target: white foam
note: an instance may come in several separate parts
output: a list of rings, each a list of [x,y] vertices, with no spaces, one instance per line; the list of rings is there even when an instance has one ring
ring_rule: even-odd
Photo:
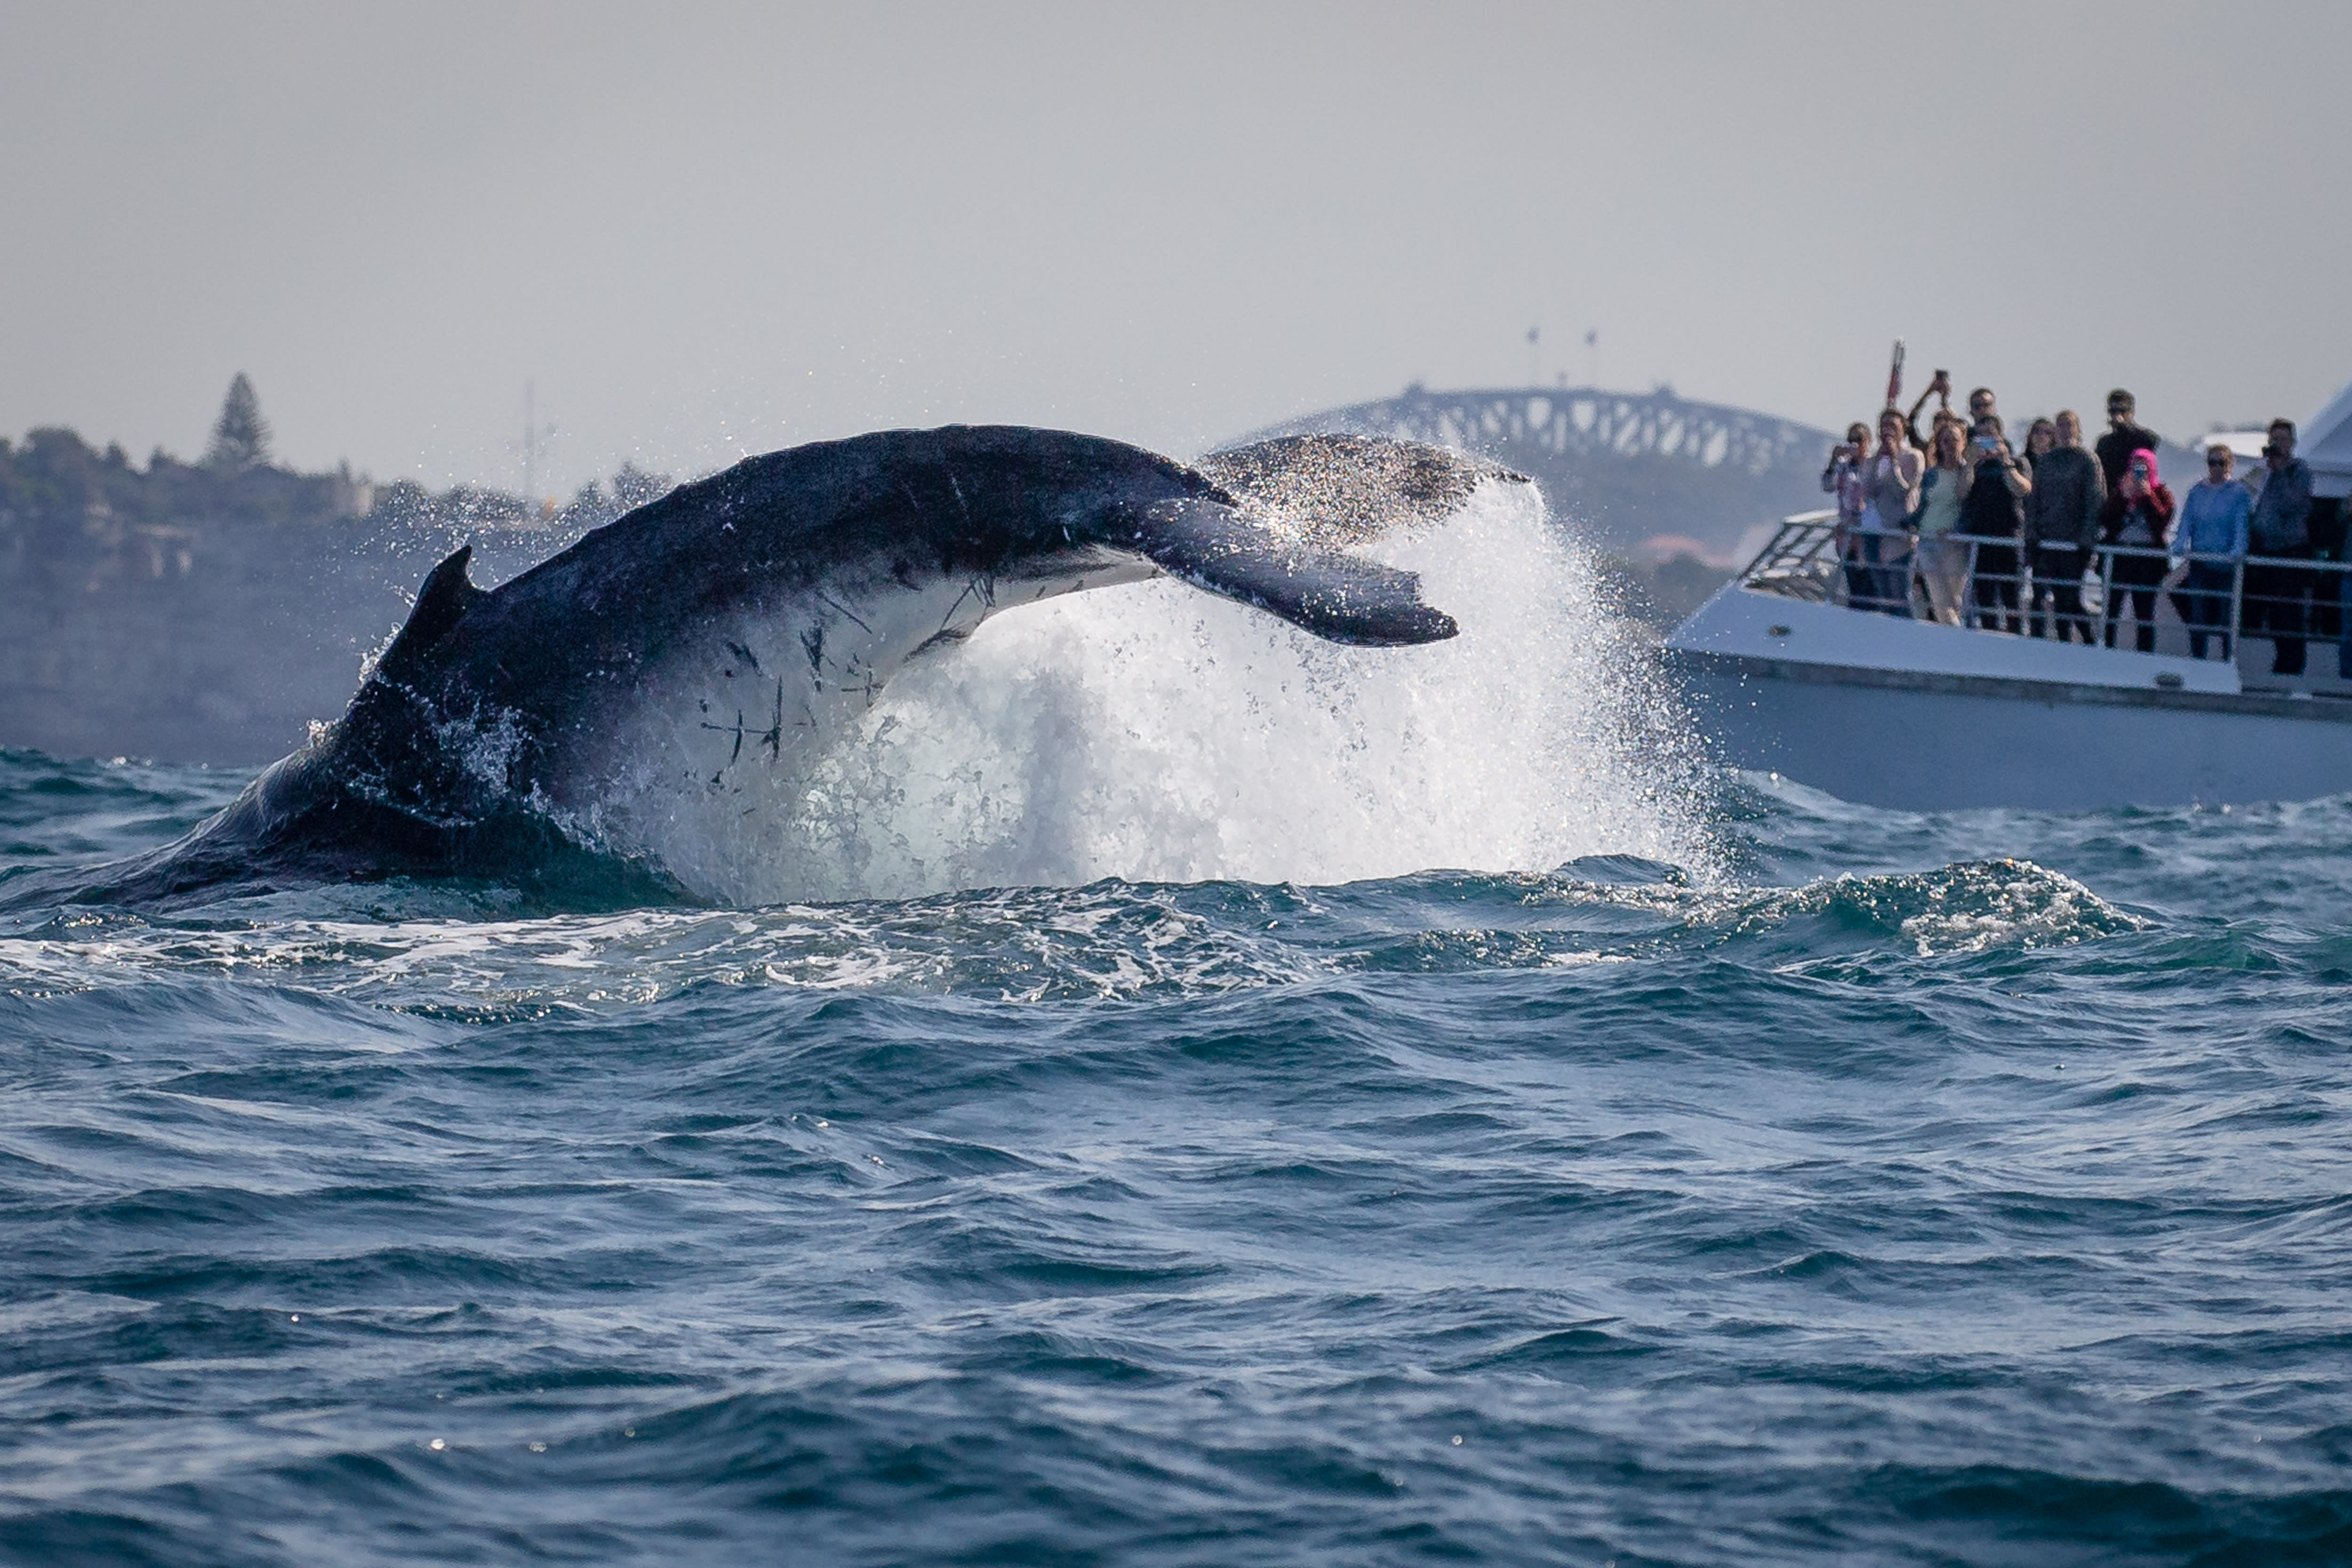
[[[959,647],[908,666],[814,765],[786,811],[695,814],[695,841],[660,846],[672,872],[700,893],[738,904],[914,896],[964,888],[1219,879],[1328,883],[1434,868],[1538,871],[1588,854],[1631,854],[1706,870],[1714,862],[1687,724],[1653,678],[1650,656],[1604,603],[1588,557],[1549,522],[1528,490],[1489,486],[1444,529],[1384,553],[1423,574],[1425,596],[1461,623],[1458,639],[1421,648],[1360,649],[1330,646],[1257,612],[1165,581],[1094,591],[997,616]]]

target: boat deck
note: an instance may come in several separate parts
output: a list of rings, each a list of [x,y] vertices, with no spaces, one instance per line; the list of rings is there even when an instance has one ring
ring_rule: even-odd
[[[2262,633],[2232,637],[2231,658],[2221,658],[2220,627],[2207,627],[2209,658],[2196,658],[2168,588],[2156,596],[2154,651],[2139,653],[2126,612],[2115,647],[2031,636],[2022,613],[2016,631],[1928,619],[1916,583],[1909,617],[1849,604],[1847,574],[1832,552],[1832,513],[1789,518],[1756,561],[1665,638],[1666,652],[1729,763],[1785,774],[1856,802],[1934,808],[2006,805],[2041,808],[2307,798],[2352,788],[2352,681],[2341,674],[2344,566],[2300,561],[2231,563],[2231,628],[2244,608],[2248,564],[2264,593],[2284,582],[2300,591],[2307,669],[2298,676],[2273,673],[2274,640]],[[2083,592],[2094,625],[2101,626],[2117,559],[2158,552],[2105,549]],[[2021,605],[2031,605],[2035,584],[2021,583]]]

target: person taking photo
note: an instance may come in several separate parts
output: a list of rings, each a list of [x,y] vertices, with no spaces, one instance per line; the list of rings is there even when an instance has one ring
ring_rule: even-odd
[[[2168,571],[2166,551],[2176,503],[2170,491],[2161,481],[2155,450],[2147,448],[2132,453],[2119,483],[2102,508],[2105,543],[2119,547],[2112,558],[2105,614],[2105,644],[2116,647],[2117,622],[2126,595],[2132,601],[2136,624],[2136,647],[2143,654],[2155,651],[2154,609],[2158,587]]]
[[[2017,545],[2032,482],[2023,463],[2010,447],[1998,416],[1989,411],[1978,416],[1973,428],[1970,470],[1961,482],[1962,510],[1959,531],[1974,542],[1973,595],[1979,627],[2021,633],[2021,563]],[[1991,394],[1979,388],[1989,407]]]

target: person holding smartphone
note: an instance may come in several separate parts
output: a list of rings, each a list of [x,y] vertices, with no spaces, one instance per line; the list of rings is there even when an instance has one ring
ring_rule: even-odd
[[[2122,479],[2105,504],[2102,515],[2105,543],[2125,548],[2112,558],[2111,581],[2105,609],[2105,645],[2116,647],[2117,624],[2126,596],[2132,601],[2136,623],[2136,647],[2143,654],[2155,651],[2154,609],[2157,587],[2168,574],[2168,534],[2176,509],[2172,493],[2161,481],[2155,450],[2147,447],[2131,454]]]
[[[1910,446],[1908,423],[1899,409],[1889,405],[1879,416],[1879,447],[1870,458],[1864,479],[1867,494],[1866,525],[1877,530],[1866,537],[1874,566],[1874,585],[1868,608],[1902,618],[1911,617],[1910,581],[1914,542],[1906,523],[1919,506],[1921,485],[1927,467],[1926,456]]]
[[[1932,462],[1933,436],[1922,438],[1917,421],[1931,396],[1938,400],[1937,424],[1951,414],[1950,400],[1953,384],[1948,370],[1938,368],[1905,418],[1906,437],[1910,445]]]
[[[1849,605],[1865,608],[1874,591],[1875,540],[1865,528],[1868,500],[1863,471],[1870,451],[1869,426],[1858,422],[1848,426],[1845,441],[1833,446],[1820,481],[1822,489],[1835,497],[1837,519],[1832,543],[1846,577]]]
[[[1970,444],[1971,467],[1962,484],[1961,531],[1977,542],[1973,590],[1979,627],[2019,634],[2023,630],[2021,610],[2021,563],[2017,545],[2032,482],[2022,462],[2010,447],[1998,415],[1989,412],[1976,419]]]

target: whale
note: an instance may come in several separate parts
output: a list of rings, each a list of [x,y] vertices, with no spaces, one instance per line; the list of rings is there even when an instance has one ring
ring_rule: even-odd
[[[818,760],[909,661],[947,656],[991,617],[1063,595],[1163,576],[1248,605],[1333,643],[1404,648],[1454,637],[1454,619],[1423,599],[1416,575],[1364,558],[1365,546],[1444,520],[1483,483],[1526,484],[1502,465],[1455,450],[1358,435],[1295,436],[1238,447],[1187,464],[1109,438],[1019,426],[882,431],[755,456],[642,506],[491,590],[469,581],[470,544],[426,574],[404,626],[365,670],[346,713],[256,778],[231,805],[183,839],[85,883],[82,899],[134,905],[171,900],[226,883],[262,887],[406,876],[535,884],[587,860],[621,871],[623,899],[693,899],[664,848],[710,813],[786,809]]]

